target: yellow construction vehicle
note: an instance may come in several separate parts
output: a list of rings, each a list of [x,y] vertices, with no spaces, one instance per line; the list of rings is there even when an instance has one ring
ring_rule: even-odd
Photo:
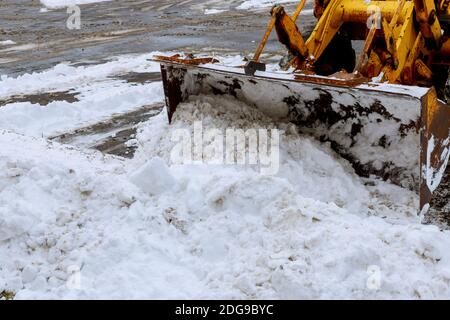
[[[363,176],[375,175],[399,185],[415,190],[420,194],[420,212],[427,213],[435,192],[444,178],[450,155],[450,83],[449,75],[450,59],[450,0],[392,0],[378,1],[356,0],[315,0],[314,10],[317,23],[309,38],[305,39],[296,24],[307,0],[301,0],[296,10],[290,17],[282,5],[272,7],[270,23],[253,58],[240,68],[220,65],[212,58],[195,59],[189,56],[155,57],[161,64],[169,121],[180,103],[192,96],[204,94],[229,95],[259,109],[276,120],[290,121],[298,125],[299,130],[309,133],[321,140],[329,142],[335,151],[351,162],[357,173]],[[267,72],[265,64],[260,62],[260,57],[273,29],[275,29],[280,42],[287,47],[289,53],[285,72]],[[359,49],[353,46],[359,42]]]

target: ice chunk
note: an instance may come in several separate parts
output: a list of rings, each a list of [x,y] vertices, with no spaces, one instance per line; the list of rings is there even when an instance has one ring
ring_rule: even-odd
[[[164,161],[160,158],[153,158],[141,167],[134,173],[130,177],[130,181],[142,190],[147,193],[154,195],[158,195],[163,193],[169,190],[174,186],[176,182],[168,167]]]

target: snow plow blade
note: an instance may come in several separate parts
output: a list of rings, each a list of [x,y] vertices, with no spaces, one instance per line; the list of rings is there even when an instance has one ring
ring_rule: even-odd
[[[336,152],[351,163],[358,175],[366,177],[374,175],[398,185],[418,192],[420,196],[420,213],[425,214],[429,209],[435,192],[443,180],[449,160],[450,152],[450,106],[438,100],[435,89],[396,85],[369,83],[363,79],[355,79],[349,80],[291,73],[279,73],[256,71],[254,75],[246,75],[244,68],[223,66],[215,63],[213,59],[192,59],[184,60],[176,57],[154,57],[161,65],[169,122],[170,122],[179,105],[193,96],[202,95],[228,95],[262,111],[276,121],[287,121],[297,124],[300,131],[310,134],[324,142],[329,142]]]

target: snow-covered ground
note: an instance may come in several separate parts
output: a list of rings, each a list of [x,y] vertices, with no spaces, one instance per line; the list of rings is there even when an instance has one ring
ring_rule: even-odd
[[[238,9],[244,10],[264,8],[269,7],[275,4],[279,4],[292,3],[298,2],[298,0],[243,0],[239,1],[231,1],[234,2],[241,2],[237,6]],[[39,0],[45,7],[53,9],[56,8],[60,8],[75,5],[89,4],[93,3],[109,1],[115,1],[113,0]],[[227,2],[222,0],[216,1],[205,1],[205,5],[212,6],[216,5],[223,7],[227,5]],[[213,14],[225,9],[208,9],[204,12],[207,14]]]
[[[100,2],[111,1],[113,0],[40,0],[40,1],[45,7],[50,8],[60,8],[74,5],[78,5],[95,3]]]
[[[247,0],[242,2],[242,4],[238,6],[238,9],[246,10],[258,8],[262,8],[272,6],[276,4],[292,3],[299,2],[298,0]]]
[[[204,5],[210,8],[204,10],[205,14],[216,14],[221,12],[226,11],[232,7],[241,10],[256,10],[265,9],[272,6],[276,4],[287,4],[298,3],[298,0],[250,0],[232,1],[232,4],[225,1],[205,1]],[[308,9],[309,10],[304,10],[303,15],[308,11],[310,15],[312,10]],[[310,3],[313,2],[310,0],[306,0]]]
[[[450,233],[433,226],[422,225],[416,214],[418,199],[414,193],[375,179],[362,179],[355,174],[349,163],[337,157],[330,147],[298,133],[293,125],[274,123],[256,110],[237,101],[221,98],[200,97],[180,106],[172,126],[168,126],[165,111],[140,125],[136,138],[139,147],[134,159],[127,160],[93,151],[46,141],[47,136],[104,119],[109,113],[130,111],[143,105],[163,99],[161,83],[133,84],[112,78],[125,72],[154,72],[159,66],[147,60],[150,55],[120,57],[99,65],[78,67],[62,64],[42,73],[28,74],[15,79],[3,75],[0,82],[0,99],[13,95],[40,92],[72,90],[80,93],[78,103],[54,102],[44,107],[27,103],[10,103],[0,108],[0,289],[15,293],[17,299],[38,298],[249,298],[253,299],[372,298],[449,298],[450,291]],[[225,166],[190,166],[172,165],[170,156],[174,143],[170,140],[175,129],[193,130],[193,123],[201,120],[206,128],[263,128],[284,130],[280,145],[280,171],[276,176],[261,175],[257,167]]]
[[[10,40],[1,40],[0,42],[0,46],[14,45],[15,43],[14,41]]]
[[[162,101],[163,92],[160,83],[151,83],[140,85],[131,85],[124,80],[113,79],[114,76],[119,76],[125,73],[142,71],[151,72],[159,72],[159,65],[146,61],[152,57],[151,53],[137,56],[116,58],[107,63],[92,66],[74,67],[68,64],[60,64],[50,70],[39,73],[23,75],[15,78],[2,75],[0,82],[0,100],[9,96],[50,92],[68,91],[77,93],[78,102],[72,103],[65,101],[54,101],[44,107],[30,102],[25,102],[9,104],[0,108],[0,127],[35,136],[50,136],[93,123],[109,117],[115,113],[120,113],[136,109],[144,105]]]

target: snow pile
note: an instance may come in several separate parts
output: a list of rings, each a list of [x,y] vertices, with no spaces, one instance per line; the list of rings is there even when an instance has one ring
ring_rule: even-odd
[[[41,298],[124,298],[192,299],[247,298],[255,299],[372,298],[394,299],[447,298],[450,293],[450,233],[433,226],[422,225],[416,214],[418,203],[417,194],[375,179],[360,179],[348,163],[335,155],[330,147],[301,134],[292,125],[275,123],[256,110],[232,99],[204,97],[200,96],[179,106],[172,125],[167,125],[166,111],[140,125],[136,138],[139,146],[135,159],[127,160],[50,142],[39,136],[31,118],[15,128],[27,135],[3,129],[14,126],[1,119],[0,145],[0,291],[13,291],[18,299]],[[258,166],[192,165],[175,165],[170,161],[173,148],[172,133],[181,129],[191,132],[199,120],[206,129],[278,129],[284,132],[280,145],[280,169],[277,175],[261,175]],[[90,87],[91,95],[85,94],[71,107],[93,109],[93,118],[97,119],[96,103],[111,95],[108,107],[114,109],[123,102],[116,95],[140,86],[110,80],[108,76],[130,69],[141,72],[153,70],[153,64],[137,65],[123,58],[120,63],[78,68],[63,64],[45,73],[21,76],[22,89],[28,91],[69,88],[78,83],[77,91]],[[3,77],[0,96],[14,91],[19,80]],[[50,105],[43,108],[42,122],[50,126],[52,117],[58,118],[58,111]],[[16,104],[0,108],[1,118],[28,104]],[[161,92],[146,89],[148,96],[135,98],[144,100],[161,99]],[[127,108],[142,102],[128,101]],[[25,110],[33,112],[30,105]]]
[[[314,139],[299,135],[294,125],[282,123],[276,124],[257,110],[249,107],[241,102],[222,98],[200,97],[193,97],[193,102],[178,108],[174,118],[175,123],[170,126],[166,124],[164,111],[159,117],[159,121],[153,120],[147,123],[137,137],[141,146],[136,157],[145,160],[156,156],[165,159],[167,163],[171,163],[171,152],[175,144],[172,140],[172,134],[173,130],[186,129],[193,131],[193,122],[202,121],[205,131],[209,128],[214,128],[223,131],[230,128],[245,130],[255,128],[278,129],[284,132],[284,136],[281,142],[281,162],[278,177],[289,180],[295,190],[305,196],[326,202],[333,202],[338,206],[343,207],[356,214],[380,215],[393,217],[398,216],[395,212],[400,212],[406,216],[415,216],[417,204],[417,197],[414,193],[392,185],[370,180],[370,184],[376,183],[374,188],[366,187],[364,181],[355,175],[349,163],[341,159],[332,151],[328,144],[318,144]],[[237,166],[231,168],[240,172],[249,168]],[[208,172],[209,166],[197,168]],[[259,172],[258,168],[251,168],[251,173]],[[221,167],[212,166],[213,170]],[[380,198],[374,200],[378,193]],[[230,168],[224,167],[227,173]],[[143,150],[149,154],[142,154]]]
[[[1,149],[0,208],[0,288],[16,292],[18,298],[424,298],[447,297],[450,292],[449,234],[431,226],[423,226],[413,214],[416,197],[405,190],[376,181],[369,187],[353,174],[345,162],[335,159],[329,148],[299,134],[290,126],[280,125],[286,133],[282,145],[282,167],[279,176],[263,176],[253,168],[209,166],[168,166],[154,157],[168,159],[173,144],[170,140],[171,130],[192,127],[193,121],[202,120],[205,125],[223,128],[231,124],[238,128],[274,126],[262,115],[238,103],[201,97],[198,101],[181,105],[173,127],[169,127],[163,113],[142,126],[138,138],[142,146],[135,160],[126,161],[48,143],[42,139],[30,138],[4,130],[0,136]],[[166,186],[152,193],[150,184],[157,180]],[[231,108],[223,114],[217,106],[224,104]],[[75,270],[79,281],[71,281]]]
[[[16,292],[17,298],[108,297],[115,298],[156,297],[187,297],[187,292],[195,294],[195,286],[189,292],[189,278],[195,278],[178,258],[186,254],[180,246],[176,230],[169,228],[156,203],[136,188],[129,180],[122,161],[46,143],[43,139],[33,139],[2,130],[0,137],[2,148],[0,159],[2,170],[0,200],[0,288]],[[71,281],[77,270],[81,270],[81,282]]]
[[[110,1],[112,0],[40,0],[41,3],[48,8],[53,8],[51,9],[57,8],[61,8],[76,5],[88,4],[100,2]]]

